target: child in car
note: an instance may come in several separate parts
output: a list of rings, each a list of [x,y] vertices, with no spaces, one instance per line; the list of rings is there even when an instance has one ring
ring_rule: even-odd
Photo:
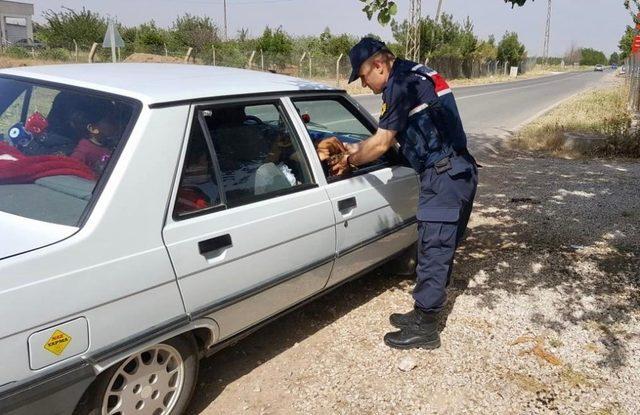
[[[81,161],[93,170],[99,176],[106,166],[111,156],[111,154],[118,140],[118,123],[114,114],[110,111],[105,111],[100,115],[88,114],[86,127],[87,133],[86,137],[80,140],[71,155],[71,157]],[[83,115],[78,115],[81,119]]]

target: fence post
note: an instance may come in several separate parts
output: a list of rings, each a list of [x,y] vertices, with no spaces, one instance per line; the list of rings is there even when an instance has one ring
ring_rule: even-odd
[[[75,52],[75,61],[77,64],[78,60],[78,45],[75,39],[73,39],[74,46]]]
[[[506,77],[508,73],[508,69],[509,65],[508,66],[508,61],[505,61],[504,68],[504,76]]]
[[[264,71],[264,56],[263,51],[264,50],[260,49],[261,59],[261,70]]]
[[[302,63],[304,60],[306,56],[307,52],[305,51],[299,61],[298,72],[298,76],[301,76],[302,74]]]
[[[255,57],[256,52],[254,49],[251,54],[247,65],[249,70],[250,68],[251,70],[252,66],[254,57]]]
[[[338,58],[336,62],[336,86],[339,87],[340,87],[340,62],[342,59],[344,54],[342,53],[341,53]]]
[[[213,62],[213,66],[216,66],[216,54],[215,45],[212,45],[212,54]]]
[[[88,58],[88,62],[93,64],[93,60],[95,56],[97,49],[97,48],[99,44],[94,42],[92,45]]]
[[[167,43],[163,43],[165,54],[165,56],[168,56],[168,50],[166,44]]]
[[[187,63],[189,60],[191,56],[193,49],[192,47],[189,47],[186,54],[184,58],[184,63]]]
[[[313,77],[312,76],[312,56],[310,52],[309,55],[309,60],[308,58],[309,64],[309,78]]]

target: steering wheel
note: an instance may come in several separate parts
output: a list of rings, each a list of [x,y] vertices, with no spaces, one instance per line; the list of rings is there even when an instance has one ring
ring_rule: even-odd
[[[264,123],[261,119],[256,116],[250,115],[246,115],[243,123],[249,121],[251,121],[251,124],[264,124]]]

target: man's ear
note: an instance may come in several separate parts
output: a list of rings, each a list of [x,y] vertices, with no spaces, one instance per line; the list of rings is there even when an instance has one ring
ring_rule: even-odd
[[[87,125],[87,129],[91,134],[95,135],[100,133],[99,129],[94,126],[94,125],[90,123]]]

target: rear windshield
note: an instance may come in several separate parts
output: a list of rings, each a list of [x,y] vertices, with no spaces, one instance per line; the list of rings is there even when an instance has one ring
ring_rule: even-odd
[[[95,94],[87,91],[0,77],[0,211],[46,222],[73,226],[77,226],[92,198],[98,182],[112,162],[114,155],[136,113],[137,105],[122,98]]]

